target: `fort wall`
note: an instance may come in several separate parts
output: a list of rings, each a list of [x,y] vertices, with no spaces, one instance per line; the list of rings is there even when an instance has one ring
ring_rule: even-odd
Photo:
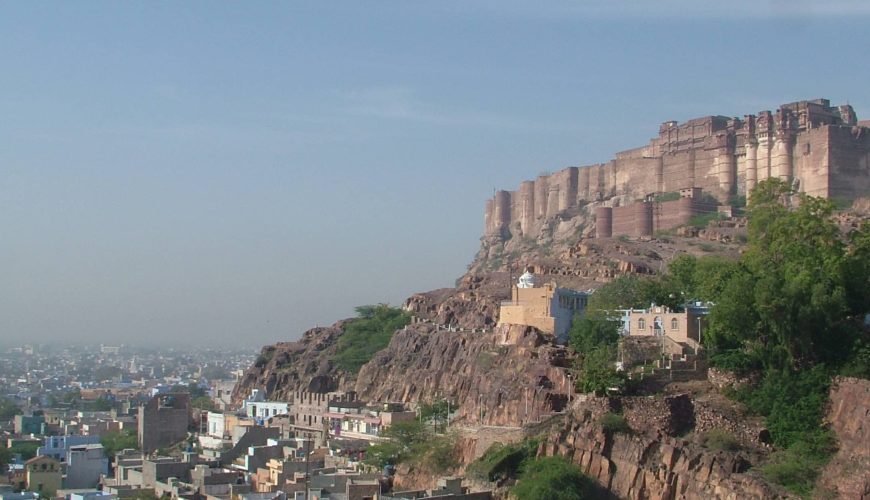
[[[644,146],[616,153],[614,159],[602,164],[568,168],[522,183],[518,192],[499,191],[486,205],[485,226],[486,236],[507,235],[517,221],[522,234],[535,236],[546,220],[563,211],[585,203],[605,200],[617,196],[638,200],[647,199],[652,194],[678,191],[690,187],[700,188],[724,203],[733,195],[746,195],[760,182],[770,177],[777,177],[792,183],[801,191],[814,196],[852,198],[867,194],[870,189],[870,129],[867,122],[859,122],[851,105],[832,107],[826,98],[781,105],[775,112],[765,111],[739,118],[712,116],[693,119],[683,123],[672,121],[661,124],[658,135]],[[702,207],[699,200],[688,202],[652,204],[653,231],[673,227],[674,221],[687,221],[691,216],[712,207]],[[624,224],[637,224],[622,207],[614,207],[611,220],[613,235],[647,232],[648,223],[630,229]]]

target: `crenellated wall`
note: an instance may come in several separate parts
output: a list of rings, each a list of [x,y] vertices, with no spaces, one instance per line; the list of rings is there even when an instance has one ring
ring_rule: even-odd
[[[620,196],[641,200],[654,193],[672,192],[691,187],[701,188],[724,203],[733,195],[744,195],[766,178],[775,177],[792,182],[800,190],[814,196],[852,198],[870,193],[870,129],[865,121],[859,123],[853,109],[847,105],[832,107],[826,98],[781,105],[775,112],[765,111],[739,118],[708,116],[681,123],[670,121],[660,125],[659,135],[645,146],[620,152],[608,163],[568,168],[521,183],[519,192],[499,191],[486,205],[485,236],[508,236],[517,221],[522,235],[536,235],[546,220],[565,210],[586,203]],[[671,218],[683,216],[670,213],[658,214],[653,206],[653,218],[659,217],[664,227]],[[621,223],[616,207],[613,213],[613,235]],[[632,229],[646,233],[648,226]]]

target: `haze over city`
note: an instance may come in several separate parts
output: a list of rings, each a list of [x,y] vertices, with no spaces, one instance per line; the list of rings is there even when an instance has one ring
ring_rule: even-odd
[[[711,114],[741,116],[791,101],[821,97],[852,105],[862,120],[870,116],[870,89],[870,65],[866,64],[866,31],[870,10],[865,2],[669,2],[655,8],[614,1],[603,7],[584,2],[557,2],[544,9],[513,2],[241,4],[231,3],[3,3],[0,7],[0,258],[0,342],[101,342],[259,345],[298,337],[304,330],[352,315],[354,306],[382,302],[398,305],[411,293],[452,285],[474,256],[483,227],[483,202],[496,189],[509,189],[543,171],[609,160],[615,152],[645,144],[664,120],[683,120]]]

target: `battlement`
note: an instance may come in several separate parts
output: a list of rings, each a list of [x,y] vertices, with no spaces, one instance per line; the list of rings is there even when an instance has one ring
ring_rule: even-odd
[[[775,177],[788,181],[801,191],[815,196],[852,198],[870,193],[870,132],[866,121],[860,123],[851,105],[831,106],[829,100],[820,98],[783,104],[775,112],[763,111],[740,118],[714,115],[692,119],[682,123],[667,121],[660,124],[658,136],[645,145],[616,153],[614,159],[602,164],[572,167],[522,183],[518,191],[498,191],[493,199],[487,201],[485,220],[485,235],[536,234],[545,220],[575,206],[620,196],[641,200],[651,193],[673,192],[686,188],[699,188],[725,203],[732,195],[746,195],[762,180]]]

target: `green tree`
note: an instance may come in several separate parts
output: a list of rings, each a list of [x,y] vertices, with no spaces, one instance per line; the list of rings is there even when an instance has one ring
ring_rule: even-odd
[[[12,458],[12,451],[8,448],[4,447],[0,447],[0,470],[6,470],[5,467],[11,462]]]
[[[710,315],[705,341],[715,365],[739,371],[757,371],[760,378],[758,385],[742,387],[735,395],[751,409],[764,417],[774,444],[780,448],[761,470],[765,476],[799,494],[809,494],[816,477],[834,449],[832,438],[823,421],[831,377],[837,370],[861,376],[870,375],[867,332],[861,324],[870,307],[870,225],[864,223],[845,238],[832,219],[833,206],[830,201],[794,192],[789,185],[775,178],[758,184],[750,199],[747,250],[737,263],[710,263],[708,292],[716,304]],[[702,275],[696,264],[695,281]]]
[[[586,353],[578,360],[578,364],[576,388],[581,393],[594,393],[598,395],[606,394],[611,389],[624,390],[626,381],[625,373],[615,371],[616,347],[608,345],[601,345]]]
[[[867,289],[870,284],[870,266],[866,261],[870,248],[867,224],[850,235],[851,249],[831,218],[833,207],[830,201],[792,192],[788,185],[774,178],[760,184],[752,194],[749,211],[749,245],[739,264],[722,276],[717,306],[711,314],[708,343],[714,352],[737,348],[756,351],[766,366],[777,368],[797,368],[818,363],[834,366],[842,365],[854,351],[856,344],[866,339],[866,333],[862,335],[861,322],[868,309]],[[799,202],[796,208],[785,202],[795,199]]]
[[[594,497],[594,483],[590,478],[582,474],[579,469],[564,458],[559,456],[534,459],[525,464],[517,484],[511,489],[511,493],[519,500],[538,500],[542,499],[555,500],[580,500]]]
[[[610,319],[603,313],[591,312],[585,315],[575,317],[569,332],[569,344],[577,353],[587,353],[600,346],[605,345],[614,345],[618,342],[620,323],[619,321]]]
[[[210,397],[206,396],[200,396],[191,401],[191,406],[198,409],[208,411],[213,411],[215,407],[214,401]]]
[[[389,464],[394,465],[404,461],[421,451],[421,447],[431,438],[431,434],[425,425],[417,420],[398,422],[386,428],[380,435],[386,439],[366,449],[366,464],[381,467]]]
[[[437,433],[440,425],[443,428],[447,421],[448,415],[448,410],[449,406],[447,400],[442,399],[429,404],[424,404],[420,406],[421,417],[424,421],[433,423]]]
[[[124,429],[120,431],[109,432],[102,435],[100,441],[104,448],[107,456],[112,457],[119,452],[125,449],[138,449],[138,442],[137,431],[134,429]]]
[[[4,397],[0,397],[0,420],[8,420],[12,419],[16,415],[21,414],[21,409],[12,401]]]
[[[675,286],[674,282],[661,277],[654,277],[630,275],[626,275],[618,278],[597,290],[589,299],[588,311],[609,311],[617,309],[649,307],[651,303],[675,308],[681,305],[682,300],[679,287]]]
[[[382,468],[388,465],[395,465],[403,461],[407,454],[402,445],[392,441],[382,441],[371,446],[366,450],[363,462],[371,466]]]

